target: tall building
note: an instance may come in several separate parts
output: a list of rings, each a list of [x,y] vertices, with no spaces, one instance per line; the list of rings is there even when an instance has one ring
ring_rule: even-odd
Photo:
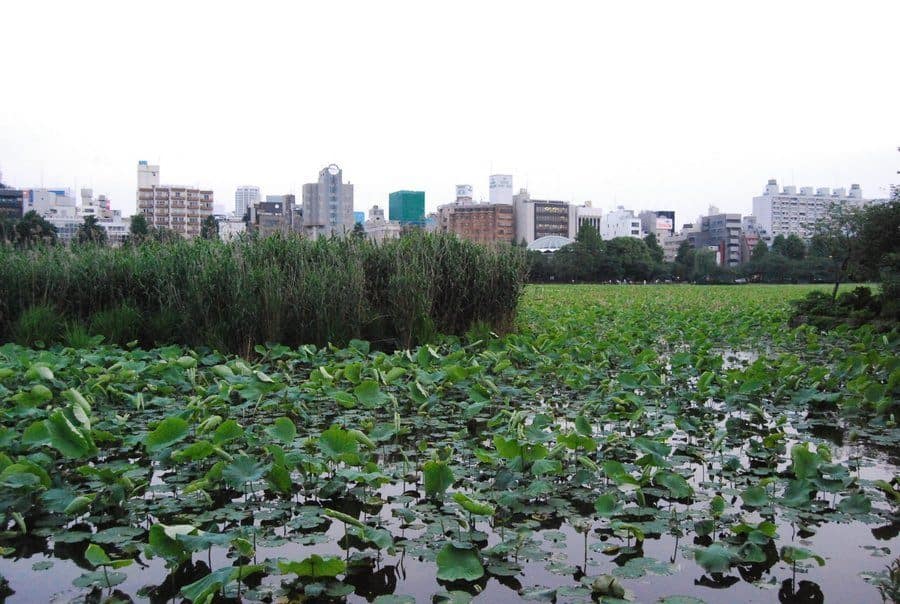
[[[260,188],[256,186],[244,185],[236,188],[235,193],[235,216],[240,218],[245,216],[249,207],[259,202],[261,198],[260,195]]]
[[[598,207],[593,207],[590,201],[581,206],[570,206],[570,221],[569,238],[576,238],[582,226],[587,225],[592,226],[599,234],[602,228],[602,209]]]
[[[425,219],[425,195],[424,191],[413,191],[404,190],[389,193],[389,220],[398,222],[403,226],[410,226],[423,227]]]
[[[742,262],[741,243],[742,222],[740,214],[732,214],[721,213],[713,215],[700,217],[700,231],[695,236],[695,247],[715,248],[719,262],[723,266],[736,267]]]
[[[539,200],[531,199],[527,189],[520,189],[519,193],[514,196],[512,204],[515,218],[515,242],[529,244],[537,239],[547,236],[553,236],[570,237],[570,210],[568,202],[553,200]]]
[[[781,235],[786,237],[791,234],[795,234],[804,239],[810,239],[814,233],[817,223],[827,217],[832,204],[860,207],[868,201],[863,198],[859,184],[852,184],[849,193],[843,188],[838,188],[833,191],[826,187],[815,189],[811,187],[802,187],[798,193],[796,186],[786,186],[780,191],[776,180],[770,178],[762,195],[753,198],[753,214],[756,218],[758,227],[772,238]]]
[[[496,174],[489,177],[489,199],[491,204],[513,204],[513,190],[512,175]]]
[[[359,211],[353,211],[354,221],[355,224],[364,225],[366,217],[365,212]]]
[[[646,234],[655,234],[658,240],[665,236],[670,236],[675,234],[675,211],[656,210],[658,211],[644,211],[639,214],[639,218],[641,222],[641,229]]]
[[[641,220],[635,216],[633,210],[626,210],[621,205],[614,210],[604,215],[602,220],[601,237],[605,240],[610,240],[619,237],[641,237]]]
[[[110,198],[102,194],[94,198],[92,189],[84,187],[81,191],[82,206],[77,210],[77,214],[80,218],[81,222],[89,216],[94,216],[98,221],[99,226],[105,230],[107,237],[107,242],[111,245],[120,245],[126,241],[129,235],[130,225],[130,218],[123,218],[120,210],[112,210]]]
[[[212,190],[202,190],[198,188],[178,185],[159,185],[159,166],[151,165],[141,160],[138,164],[138,178],[137,201],[138,211],[145,216],[150,227],[169,229],[186,238],[192,238],[200,235],[200,225],[207,216],[212,216],[213,194]]]
[[[23,190],[16,189],[5,186],[0,181],[0,219],[5,218],[17,219],[22,217],[24,213],[25,193]]]
[[[285,234],[298,230],[295,226],[295,206],[296,200],[294,194],[284,195],[267,195],[264,202],[259,201],[249,206],[248,230],[263,237],[269,236],[277,232]]]
[[[342,182],[342,169],[333,163],[320,171],[318,182],[303,184],[303,233],[309,237],[337,235],[341,235],[351,232],[354,224],[353,209],[353,184]]]
[[[452,203],[438,207],[437,229],[442,232],[454,233],[461,238],[484,244],[507,243],[512,243],[514,234],[513,207],[509,204],[477,203]]]

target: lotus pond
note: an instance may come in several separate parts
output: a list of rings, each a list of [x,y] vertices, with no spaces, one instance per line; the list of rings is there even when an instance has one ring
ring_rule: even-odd
[[[0,576],[0,602],[340,601],[411,602],[603,601],[678,602],[878,602],[896,597],[900,573],[900,490],[898,486],[898,337],[861,328],[822,333],[808,327],[787,329],[788,301],[811,289],[804,286],[545,286],[526,289],[517,332],[501,338],[478,336],[387,354],[356,340],[347,348],[259,346],[254,360],[174,347],[147,350],[114,348],[33,350],[11,345],[0,346]]]

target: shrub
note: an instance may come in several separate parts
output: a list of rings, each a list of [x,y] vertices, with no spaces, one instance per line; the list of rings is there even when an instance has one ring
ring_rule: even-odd
[[[127,304],[123,304],[113,308],[95,313],[90,319],[90,330],[92,334],[103,336],[106,342],[123,345],[139,338],[141,330],[141,315],[135,308]]]
[[[36,305],[28,308],[19,316],[12,329],[13,340],[24,346],[33,347],[40,343],[47,345],[58,342],[62,332],[62,326],[58,312],[50,305]]]
[[[69,347],[77,349],[89,348],[100,344],[104,338],[99,335],[92,336],[80,321],[71,321],[66,323],[63,329],[63,342]]]

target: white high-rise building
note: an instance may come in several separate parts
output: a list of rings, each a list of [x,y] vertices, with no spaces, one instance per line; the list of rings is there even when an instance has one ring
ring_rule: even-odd
[[[610,240],[619,237],[641,237],[641,222],[632,210],[625,210],[622,205],[602,216],[601,224],[602,226],[600,233],[603,240]]]
[[[753,198],[753,215],[756,219],[757,227],[769,237],[773,238],[779,235],[787,236],[795,234],[804,239],[810,239],[815,231],[816,224],[828,216],[829,209],[834,204],[847,204],[853,207],[860,207],[868,201],[862,198],[862,192],[859,184],[852,184],[849,193],[843,187],[832,190],[826,187],[815,189],[811,187],[802,187],[798,193],[796,186],[786,186],[780,191],[776,180],[770,178],[762,195]]]
[[[249,207],[258,203],[261,199],[260,192],[260,188],[255,186],[245,185],[237,187],[235,194],[235,216],[239,218],[243,218]]]
[[[497,174],[489,176],[489,201],[493,204],[497,203],[508,204],[513,204],[513,192],[512,175]]]
[[[139,161],[138,166],[137,208],[139,213],[143,214],[151,228],[160,227],[172,230],[186,238],[192,238],[200,235],[202,221],[207,217],[212,215],[213,195],[212,190],[202,190],[196,187],[159,184],[159,166],[150,165],[145,161]]]

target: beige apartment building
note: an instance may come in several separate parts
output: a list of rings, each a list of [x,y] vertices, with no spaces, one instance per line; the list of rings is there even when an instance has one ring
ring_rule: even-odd
[[[200,235],[202,221],[207,217],[212,215],[213,205],[213,191],[185,186],[159,184],[159,165],[149,165],[145,160],[138,163],[137,211],[145,216],[149,227],[154,228],[162,227],[173,231],[186,238],[192,238]]]
[[[443,205],[438,210],[438,228],[443,232],[451,232],[457,234],[460,238],[484,244],[509,243],[513,243],[513,206],[509,204],[459,203]]]

